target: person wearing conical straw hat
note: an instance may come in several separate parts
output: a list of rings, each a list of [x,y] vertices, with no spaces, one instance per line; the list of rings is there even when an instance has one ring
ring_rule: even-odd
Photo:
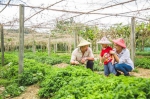
[[[79,47],[75,49],[72,53],[70,63],[73,65],[86,64],[86,68],[88,68],[92,70],[93,72],[93,68],[94,62],[93,63],[94,59],[94,56],[92,50],[89,46],[91,43],[84,39],[82,39],[78,46]]]
[[[105,76],[109,76],[110,73],[114,73],[112,74],[117,75],[117,73],[114,66],[114,57],[112,57],[112,54],[111,56],[110,51],[113,49],[108,45],[112,43],[105,37],[104,37],[99,41],[97,43],[101,44],[102,48],[102,49],[100,53],[100,59],[102,63],[103,61],[104,65],[104,74]]]
[[[112,40],[114,44],[115,50],[110,52],[114,57],[116,62],[118,63],[115,64],[115,68],[118,72],[119,71],[123,72],[125,76],[130,76],[129,72],[130,72],[134,69],[134,65],[133,62],[130,57],[130,53],[128,49],[126,47],[125,41],[121,38],[117,38],[119,39]]]

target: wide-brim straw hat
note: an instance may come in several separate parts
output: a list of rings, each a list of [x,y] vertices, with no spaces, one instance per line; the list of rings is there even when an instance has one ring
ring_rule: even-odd
[[[105,37],[104,37],[99,41],[96,43],[105,44],[111,44],[111,42]]]
[[[78,46],[79,47],[87,45],[88,45],[92,44],[86,40],[82,39],[84,40],[81,40]]]
[[[124,48],[126,48],[126,46],[125,41],[121,38],[119,38],[115,40],[112,40],[114,43]]]

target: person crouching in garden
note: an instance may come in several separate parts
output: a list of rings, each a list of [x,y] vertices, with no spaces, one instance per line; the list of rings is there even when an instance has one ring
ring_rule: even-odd
[[[103,61],[104,65],[104,72],[105,76],[109,76],[110,73],[114,73],[112,74],[117,75],[117,73],[114,66],[114,58],[110,53],[110,51],[113,49],[107,44],[111,44],[111,42],[105,37],[104,37],[98,42],[96,43],[100,43],[102,45],[102,49],[100,53],[100,59],[102,63]]]
[[[72,53],[70,63],[73,65],[86,64],[86,68],[90,68],[93,72],[93,68],[94,62],[93,63],[94,59],[94,56],[92,50],[89,46],[91,43],[83,39],[82,41],[81,39],[80,45],[79,43],[78,48],[74,49],[74,51]]]
[[[114,58],[117,63],[115,64],[115,68],[118,72],[118,70],[124,73],[125,76],[130,76],[129,72],[130,72],[134,69],[134,65],[131,59],[130,58],[130,53],[128,49],[127,50],[126,45],[123,39],[121,38],[117,38],[119,39],[113,40],[115,49],[115,51],[111,51],[110,53],[114,56]]]

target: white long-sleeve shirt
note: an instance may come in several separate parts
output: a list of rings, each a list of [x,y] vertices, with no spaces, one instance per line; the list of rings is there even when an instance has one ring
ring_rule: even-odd
[[[117,54],[119,53],[116,53],[119,58],[119,63],[124,63],[131,66],[133,70],[134,68],[134,64],[130,57],[130,53],[128,49],[126,48],[124,49],[123,49],[121,53]]]

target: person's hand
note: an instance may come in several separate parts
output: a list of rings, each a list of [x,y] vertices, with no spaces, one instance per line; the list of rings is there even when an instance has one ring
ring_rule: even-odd
[[[114,61],[113,60],[111,61],[112,65],[114,65]]]
[[[107,58],[107,54],[106,52],[103,56],[103,57],[104,62]]]
[[[77,61],[75,61],[74,64],[77,65],[80,63]]]
[[[115,51],[111,50],[110,53],[111,54],[115,54]]]
[[[102,56],[106,58],[108,57],[108,53],[106,53]]]
[[[82,62],[84,64],[86,60],[86,58],[82,58],[81,60],[81,64]]]

